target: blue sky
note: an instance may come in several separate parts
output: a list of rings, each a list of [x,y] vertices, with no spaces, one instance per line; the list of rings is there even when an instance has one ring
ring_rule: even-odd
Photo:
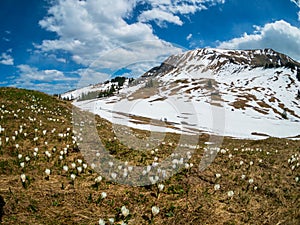
[[[160,64],[167,56],[189,49],[209,47],[232,49],[243,49],[272,48],[300,61],[300,0],[186,0],[86,0],[46,0],[34,1],[12,0],[2,0],[0,4],[0,86],[12,86],[43,91],[51,94],[60,93],[77,87],[103,81],[114,75],[124,74],[130,76],[138,76],[153,66]]]

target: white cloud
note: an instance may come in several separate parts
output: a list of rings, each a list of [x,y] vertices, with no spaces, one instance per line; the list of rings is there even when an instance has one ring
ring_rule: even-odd
[[[7,42],[10,42],[10,39],[9,39],[5,37],[4,37],[1,39]]]
[[[186,40],[190,40],[191,39],[193,35],[191,34],[189,34],[186,38]]]
[[[14,65],[14,60],[12,56],[8,54],[7,54],[8,52],[12,52],[9,50],[8,49],[7,53],[6,53],[2,53],[0,57],[0,64],[7,65]]]
[[[152,9],[142,12],[140,16],[139,15],[139,20],[142,22],[155,21],[160,27],[165,26],[166,22],[175,24],[180,26],[183,25],[183,22],[178,15],[184,15],[193,14],[199,11],[203,10],[207,10],[208,8],[217,4],[224,4],[226,0],[191,0],[173,1],[167,0],[163,1],[157,0],[144,0],[151,5]]]
[[[224,42],[220,43],[219,48],[234,49],[250,49],[271,48],[277,51],[284,53],[288,55],[296,60],[300,61],[300,29],[291,25],[285,21],[281,20],[273,23],[268,23],[262,27],[255,26],[255,30],[253,34],[249,34],[245,33],[242,37],[237,38]]]
[[[148,2],[154,8],[158,8],[167,12],[170,12],[174,14],[179,14],[184,15],[189,14],[193,14],[199,11],[208,9],[210,7],[219,4],[224,4],[226,0],[180,0],[182,1],[177,0],[173,1],[169,0],[162,1],[158,0],[145,0],[145,2]]]
[[[300,0],[289,0],[298,6],[299,8],[300,6]]]
[[[64,58],[58,57],[57,55],[53,54],[48,54],[46,53],[44,57],[46,57],[48,59],[62,63],[67,63],[67,60]]]
[[[289,0],[298,6],[300,9],[300,0]],[[297,13],[298,17],[298,21],[300,21],[300,11]]]
[[[78,81],[78,78],[74,77],[75,76],[70,77],[66,76],[63,72],[56,70],[39,70],[38,68],[29,66],[29,65],[22,64],[17,66],[19,70],[19,77],[11,77],[10,85],[13,86],[23,88],[43,91],[49,93],[61,93],[64,91],[72,89],[75,87],[74,82]]]
[[[160,9],[155,8],[150,10],[149,10],[142,13],[139,17],[139,21],[143,22],[147,22],[152,20],[156,22],[160,27],[164,27],[165,26],[165,22],[177,24],[175,25],[183,25],[183,23],[178,16],[176,16],[173,14],[172,13],[160,10]]]
[[[94,84],[103,82],[109,79],[110,78],[109,74],[99,72],[94,70],[90,68],[86,68],[88,69],[80,69],[75,72],[81,76],[81,78],[77,85],[77,88],[79,88],[87,86],[91,84]]]
[[[59,38],[52,40],[44,40],[40,45],[36,45],[37,49],[44,52],[51,52],[55,53],[56,50],[62,50],[71,54],[72,58],[75,62],[84,66],[91,66],[95,68],[108,67],[112,69],[119,69],[123,64],[136,62],[142,60],[157,60],[169,55],[177,53],[181,51],[179,48],[158,38],[154,33],[152,26],[147,23],[151,20],[155,21],[162,26],[166,23],[173,23],[178,25],[182,25],[179,15],[184,15],[197,12],[215,4],[224,3],[224,0],[192,0],[178,1],[164,0],[160,1],[156,0],[91,0],[85,1],[63,0],[57,0],[53,6],[48,10],[48,16],[39,22],[40,26],[48,31],[55,32]],[[142,12],[139,16],[139,21],[128,24],[125,19],[131,16],[135,7],[142,3],[146,3],[151,5],[151,10]]]
[[[50,83],[37,83],[30,81],[25,81],[23,82],[16,82],[12,84],[11,84],[7,86],[22,88],[33,90],[43,91],[44,92],[50,94],[59,94],[64,92],[70,90],[74,89],[76,87],[71,83],[58,83],[54,85]]]
[[[34,67],[30,67],[29,65],[21,64],[23,65],[18,65],[17,68],[19,69],[20,75],[16,80],[16,81],[21,82],[25,81],[29,81],[36,82],[34,81],[45,82],[51,82],[68,81],[72,81],[76,80],[75,78],[67,77],[65,76],[63,72],[56,70],[40,70]]]
[[[117,47],[127,43],[148,40],[159,41],[157,37],[153,34],[151,27],[145,24],[139,22],[131,24],[127,24],[123,18],[130,14],[135,4],[135,1],[119,0],[114,1],[106,0],[72,1],[74,0],[58,0],[56,5],[54,5],[50,8],[48,17],[39,22],[44,29],[55,32],[59,35],[59,39],[53,40],[44,40],[42,44],[38,48],[45,51],[65,50],[73,55],[73,59],[76,63],[88,66],[104,54]],[[174,48],[166,45],[165,49],[170,52],[174,52]],[[126,58],[126,54],[122,57]]]

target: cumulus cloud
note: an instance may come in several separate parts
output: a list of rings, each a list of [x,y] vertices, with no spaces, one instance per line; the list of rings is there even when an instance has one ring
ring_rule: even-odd
[[[135,77],[139,76],[151,68],[160,64],[167,56],[182,52],[182,48],[176,46],[161,39],[156,35],[150,22],[154,22],[163,27],[171,23],[180,26],[184,23],[179,16],[186,16],[208,8],[216,4],[223,4],[225,0],[185,0],[181,1],[165,0],[90,0],[86,1],[72,0],[56,0],[48,10],[48,15],[38,22],[42,28],[57,35],[57,39],[43,40],[42,43],[35,43],[35,54],[46,55],[59,62],[67,62],[59,55],[68,55],[70,59],[83,68],[72,72],[79,75],[80,79],[68,82],[74,84],[74,86],[82,86],[100,82],[108,79],[117,71],[123,68],[127,68],[130,72],[130,76]],[[58,71],[41,71],[36,68],[32,68],[22,64],[19,68],[21,74],[17,82],[25,82],[26,78],[31,81],[25,85],[30,86],[34,79],[38,81],[47,89],[50,80],[69,81],[68,78]],[[136,14],[134,10],[141,5],[148,5]],[[65,86],[62,90],[66,90]]]
[[[104,67],[108,67],[112,69],[120,69],[120,63],[136,60],[145,60],[145,55],[148,59],[156,60],[160,59],[164,56],[179,53],[181,49],[160,39],[155,35],[152,26],[147,22],[155,21],[162,26],[167,23],[173,23],[179,25],[184,24],[178,16],[197,12],[213,5],[224,3],[224,0],[192,0],[178,1],[164,0],[160,1],[156,0],[93,0],[85,1],[63,0],[57,0],[53,6],[48,10],[48,16],[43,19],[39,22],[40,26],[48,31],[55,32],[59,38],[52,40],[45,40],[35,48],[43,52],[65,51],[71,54],[73,61],[84,66],[94,67],[93,69]],[[151,8],[139,13],[137,21],[129,23],[125,20],[132,16],[134,9],[140,4],[148,4]],[[112,58],[108,58],[112,51],[116,54]],[[128,43],[137,43],[136,45]],[[118,51],[114,50],[118,47]],[[97,60],[105,58],[105,60]]]
[[[6,53],[2,53],[0,57],[0,64],[7,65],[12,65],[10,66],[14,65],[14,60],[12,56],[8,54],[7,53],[11,51],[7,51]]]
[[[60,0],[50,8],[48,17],[40,21],[40,24],[44,29],[58,33],[59,39],[51,40],[44,40],[42,44],[37,47],[43,51],[50,51],[63,50],[72,54],[74,62],[86,66],[90,66],[94,61],[115,48],[133,42],[138,42],[146,40],[163,43],[154,35],[151,27],[146,24],[139,22],[131,24],[126,23],[124,18],[131,13],[135,5],[135,1],[119,0],[114,1],[106,0],[75,1],[73,0]],[[170,53],[174,53],[174,47],[165,45],[163,49]],[[123,46],[125,55],[119,55],[119,57],[127,58],[127,48]],[[162,49],[156,49],[158,54]]]
[[[286,21],[281,20],[273,23],[268,23],[262,27],[256,26],[254,33],[250,34],[245,33],[242,37],[237,38],[227,41],[220,43],[219,48],[232,49],[250,49],[271,48],[277,51],[284,53],[288,55],[296,60],[300,61],[300,29],[286,22]]]
[[[19,70],[19,77],[13,77],[11,82],[11,86],[29,89],[38,90],[53,94],[72,89],[75,87],[74,82],[78,81],[78,78],[74,77],[75,76],[70,77],[66,76],[63,72],[56,70],[39,70],[38,68],[29,66],[30,65],[23,64],[16,66]]]
[[[33,67],[29,67],[31,66],[23,64],[17,66],[20,72],[20,76],[18,79],[18,81],[26,81],[24,80],[37,81],[51,82],[56,81],[70,81],[74,80],[74,78],[70,78],[65,76],[63,72],[56,70],[38,70],[40,69]]]
[[[110,77],[110,75],[109,74],[96,71],[90,68],[85,68],[87,69],[80,69],[75,72],[81,76],[81,78],[78,83],[77,86],[79,88],[87,86],[91,84],[100,83],[105,81],[109,79]]]

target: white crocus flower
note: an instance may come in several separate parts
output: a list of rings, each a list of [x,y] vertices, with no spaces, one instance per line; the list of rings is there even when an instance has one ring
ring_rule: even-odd
[[[222,175],[218,173],[214,175],[217,177],[215,178],[220,178],[221,176]]]
[[[102,181],[102,176],[97,176],[99,177],[95,178],[95,182],[98,183]]]
[[[160,192],[161,191],[164,189],[164,184],[158,184],[158,188]]]
[[[101,195],[102,200],[103,199],[107,197],[107,193],[106,192],[102,192]]]
[[[51,172],[51,170],[50,169],[46,169],[45,172],[47,176],[49,176]]]
[[[109,224],[114,224],[115,220],[114,218],[110,218],[107,220],[111,223]]]
[[[81,166],[77,167],[78,174],[79,173],[83,172],[82,171],[82,167]]]
[[[152,208],[152,215],[155,216],[159,213],[160,209],[158,208],[160,207],[154,206]]]
[[[71,174],[70,176],[72,180],[75,180],[76,176],[75,174]]]
[[[111,176],[113,179],[116,179],[117,175],[116,173],[112,173]]]
[[[105,221],[103,219],[99,219],[99,225],[105,225]]]
[[[129,214],[129,210],[125,207],[127,206],[122,206],[121,208],[121,212],[124,217],[127,217]]]
[[[214,189],[215,191],[220,190],[220,185],[218,184],[217,183],[214,187]]]
[[[22,182],[24,183],[26,180],[26,175],[25,174],[21,174],[21,176],[20,177]]]
[[[227,193],[228,197],[233,197],[234,193],[233,191],[230,191]]]

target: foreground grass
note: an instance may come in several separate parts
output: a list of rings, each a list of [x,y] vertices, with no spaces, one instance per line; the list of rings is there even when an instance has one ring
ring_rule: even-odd
[[[86,162],[77,145],[72,129],[72,108],[70,104],[38,92],[7,88],[2,88],[0,92],[0,123],[1,127],[0,138],[0,195],[4,201],[2,224],[99,224],[99,219],[103,219],[109,225],[108,219],[113,218],[116,224],[184,224],[300,224],[300,193],[299,170],[300,141],[270,138],[262,141],[225,139],[214,162],[203,173],[197,169],[206,147],[207,135],[201,135],[195,149],[187,168],[162,183],[163,187],[160,191],[157,184],[141,187],[133,187],[114,183],[105,179],[94,181],[99,175]],[[178,141],[178,135],[168,134],[163,142],[158,144],[157,151],[136,151],[127,147],[116,139],[111,124],[97,117],[97,128],[103,142],[112,155],[132,165],[149,165],[156,156],[158,162],[171,154]],[[135,130],[134,134],[142,140],[149,136],[148,132]],[[160,208],[158,214],[154,216],[151,209],[154,205]],[[122,205],[129,209],[129,215],[122,215]],[[27,176],[25,182],[21,181],[20,174]],[[46,169],[50,169],[50,176],[45,173]],[[100,197],[104,191],[108,196]],[[73,173],[75,179],[70,178]]]

